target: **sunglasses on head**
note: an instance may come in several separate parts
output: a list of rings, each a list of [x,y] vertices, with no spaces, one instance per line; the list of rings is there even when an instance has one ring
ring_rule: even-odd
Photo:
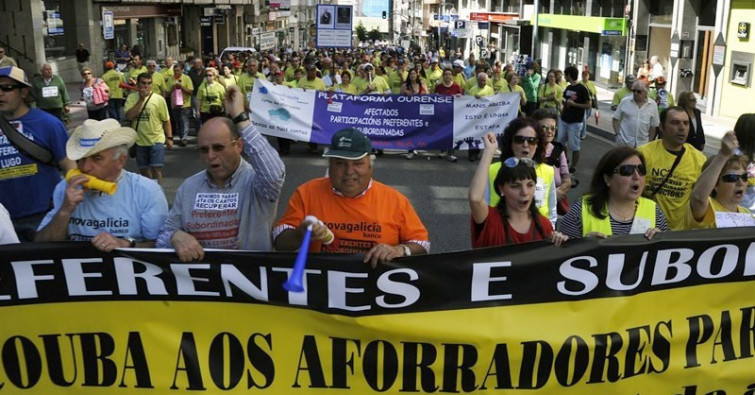
[[[208,146],[201,146],[197,148],[200,153],[203,154],[207,154],[211,150],[214,152],[218,153],[223,152],[226,148],[226,147],[230,146],[234,144],[239,140],[235,139],[226,144],[215,144]]]
[[[646,167],[642,164],[636,165],[632,165],[628,164],[626,165],[622,165],[614,169],[613,172],[625,177],[632,176],[636,170],[640,176],[646,176]]]
[[[721,175],[721,180],[728,183],[735,183],[740,179],[744,182],[748,182],[748,177],[749,179],[748,173],[729,173]]]
[[[16,89],[20,89],[22,87],[21,86],[13,84],[2,84],[4,85],[0,85],[0,91],[6,92],[10,92]]]
[[[535,145],[538,143],[539,139],[536,137],[526,136],[517,135],[513,136],[513,142],[519,144],[527,143],[527,144],[531,145]]]
[[[532,159],[526,158],[522,158],[510,157],[503,162],[504,165],[509,168],[513,168],[517,166],[521,163],[525,165],[526,166],[534,168],[536,164]]]

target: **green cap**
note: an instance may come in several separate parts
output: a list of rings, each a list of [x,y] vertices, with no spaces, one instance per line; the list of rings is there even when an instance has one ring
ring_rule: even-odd
[[[322,156],[328,158],[338,158],[352,160],[360,159],[372,152],[372,148],[371,141],[363,134],[358,130],[354,128],[349,128],[338,131],[334,134],[330,146]]]

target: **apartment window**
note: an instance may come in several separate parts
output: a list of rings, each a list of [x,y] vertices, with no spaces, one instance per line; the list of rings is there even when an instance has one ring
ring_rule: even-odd
[[[68,56],[73,56],[77,45],[74,18],[72,11],[73,7],[65,7],[62,0],[47,0],[42,1],[43,7],[41,18],[43,22],[42,29],[44,40],[46,58],[54,58]]]

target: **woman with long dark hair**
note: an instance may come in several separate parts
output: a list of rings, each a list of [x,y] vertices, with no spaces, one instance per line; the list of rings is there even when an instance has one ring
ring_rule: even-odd
[[[668,224],[659,206],[652,200],[642,197],[645,182],[646,170],[644,156],[633,148],[624,146],[611,149],[601,158],[593,175],[588,193],[574,202],[566,215],[559,220],[558,230],[572,238],[577,238],[590,236],[605,238],[612,235],[629,234],[643,234],[650,240],[657,232],[668,231]]]
[[[539,213],[535,200],[537,177],[535,169],[535,162],[528,158],[511,157],[504,161],[494,177],[492,194],[499,196],[498,204],[490,206],[484,196],[490,177],[491,162],[498,147],[497,137],[492,133],[488,133],[483,139],[485,147],[471,184],[468,196],[472,219],[472,244],[474,248],[515,244],[540,240],[548,240],[558,246],[569,239],[562,234],[554,231],[551,222]]]
[[[542,131],[537,122],[529,118],[520,117],[513,120],[504,130],[500,145],[502,161],[512,157],[521,159],[525,158],[535,162],[536,180],[536,187],[534,199],[541,215],[549,219],[554,227],[558,218],[557,211],[557,197],[555,182],[555,168],[545,162],[545,150],[546,144]],[[503,164],[498,162],[491,165],[490,174],[490,186],[489,201],[491,206],[496,206],[500,197],[493,192],[494,188],[494,178]]]

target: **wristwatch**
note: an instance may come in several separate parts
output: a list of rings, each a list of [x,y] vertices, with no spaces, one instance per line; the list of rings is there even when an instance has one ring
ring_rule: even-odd
[[[133,248],[136,247],[136,242],[137,242],[135,238],[129,237],[125,237],[124,240],[127,240],[125,241],[129,242],[129,248]]]
[[[237,124],[245,121],[249,121],[249,116],[247,112],[245,111],[242,112],[234,118],[232,120],[234,124]]]
[[[411,256],[411,250],[407,245],[403,244],[401,245],[404,251],[404,256]]]

